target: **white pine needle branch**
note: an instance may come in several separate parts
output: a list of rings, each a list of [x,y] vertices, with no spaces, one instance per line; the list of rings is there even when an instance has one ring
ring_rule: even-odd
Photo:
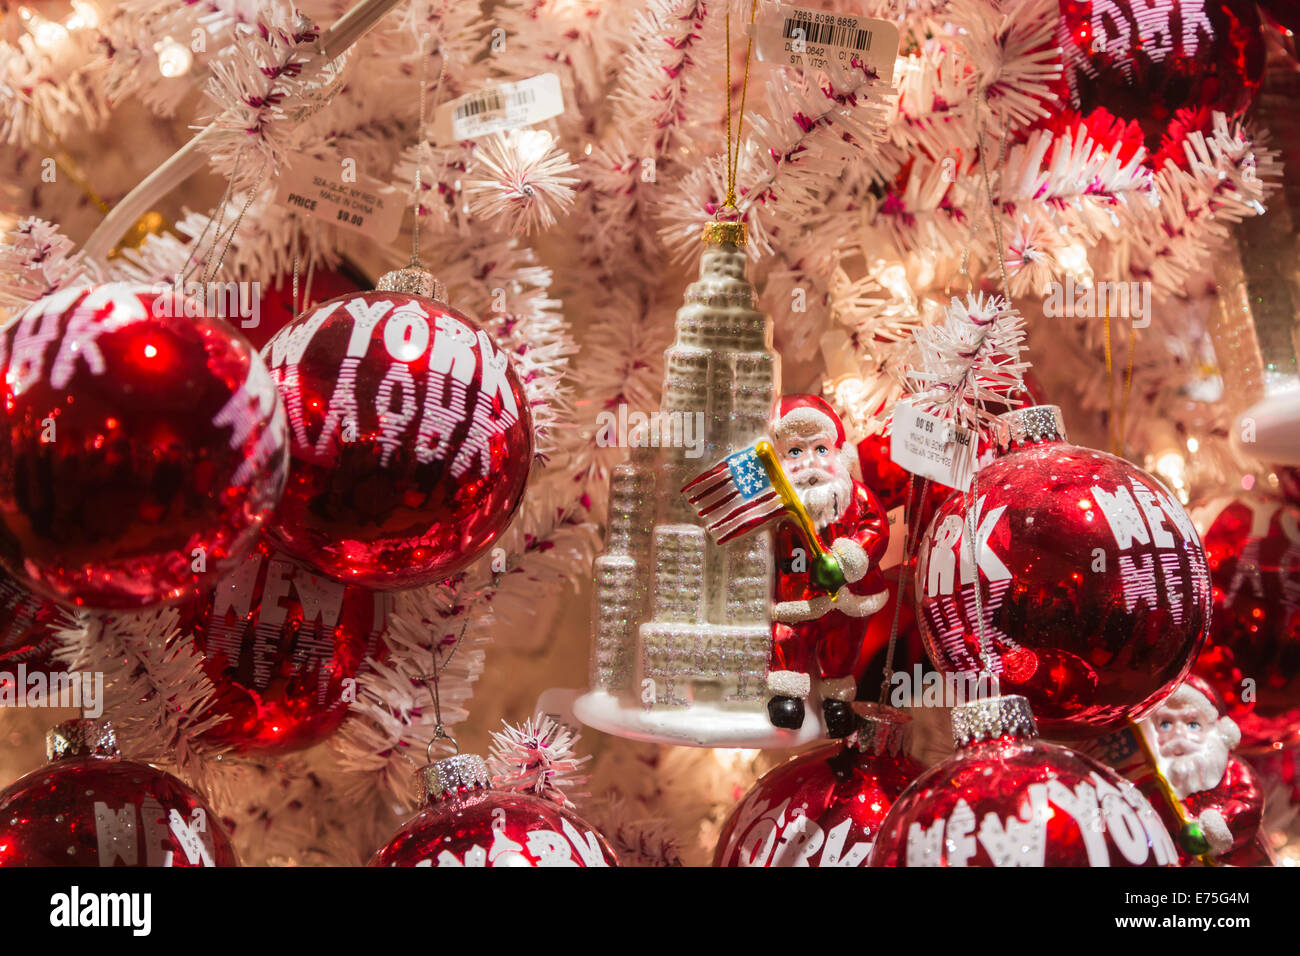
[[[573,205],[575,194],[573,187],[580,179],[570,174],[577,171],[567,152],[559,148],[549,131],[538,129],[524,129],[499,133],[482,142],[475,151],[465,187],[472,216],[497,221],[507,232],[527,234],[550,228]]]
[[[1000,295],[968,294],[965,301],[953,298],[940,324],[915,331],[916,357],[914,367],[906,373],[906,381],[912,386],[914,404],[962,427],[974,428],[995,418],[983,407],[990,401],[1019,404],[1013,394],[1023,388],[1024,371],[1030,366],[1020,358],[1025,335],[1022,315]]]
[[[585,785],[587,777],[579,771],[591,758],[587,756],[578,757],[574,749],[581,736],[567,726],[558,723],[551,716],[536,715],[515,726],[502,721],[503,731],[492,733],[492,745],[487,763],[495,785],[503,789],[524,792],[549,799],[561,805],[571,803],[577,787]]]

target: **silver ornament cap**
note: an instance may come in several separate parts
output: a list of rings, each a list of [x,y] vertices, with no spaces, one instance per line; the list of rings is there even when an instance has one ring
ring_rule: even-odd
[[[898,755],[905,752],[910,735],[912,717],[901,710],[880,704],[859,702],[854,704],[854,710],[857,721],[856,732],[853,744],[860,752],[875,755]]]
[[[491,780],[486,763],[482,757],[474,754],[459,754],[432,762],[417,773],[422,799],[427,802],[432,802],[447,794],[464,790],[491,789]]]
[[[446,293],[445,286],[417,260],[413,258],[406,267],[388,272],[382,275],[376,284],[376,290],[383,292],[394,292],[413,295],[445,301]]]
[[[46,737],[46,747],[47,759],[51,761],[81,757],[96,757],[115,758],[121,756],[113,726],[106,720],[82,718],[61,722],[48,731]]]
[[[968,702],[954,707],[951,712],[951,718],[954,744],[959,748],[983,741],[991,740],[1006,736],[1015,739],[1028,739],[1038,736],[1038,731],[1028,699],[1019,695],[1003,695]]]
[[[1000,453],[1005,453],[1023,445],[1044,441],[1067,441],[1066,433],[1060,408],[1054,405],[1037,405],[1016,409],[998,416],[993,427],[994,437]]]

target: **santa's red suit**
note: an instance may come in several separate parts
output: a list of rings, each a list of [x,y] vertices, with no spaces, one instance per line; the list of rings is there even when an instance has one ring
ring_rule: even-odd
[[[813,557],[793,521],[782,521],[775,534],[776,575],[773,612],[773,645],[768,684],[772,693],[800,699],[810,694],[814,680],[822,700],[853,701],[858,680],[868,661],[863,659],[868,618],[885,604],[889,592],[878,565],[888,546],[887,514],[874,494],[851,476],[856,468],[855,450],[846,444],[842,423],[828,404],[816,395],[785,396],[774,433],[791,481],[808,507],[809,478],[815,474],[823,503],[819,512],[810,506],[822,544],[836,557],[847,582],[834,597],[814,587],[809,573]],[[833,493],[834,505],[826,505],[827,492]]]
[[[1227,763],[1216,762],[1214,772],[1206,772],[1214,782],[1199,777],[1191,784],[1171,776],[1168,780],[1180,797],[1184,817],[1199,824],[1210,847],[1210,854],[1217,863],[1235,866],[1270,866],[1276,863],[1260,829],[1264,800],[1258,777],[1249,765],[1231,753],[1223,753]],[[1241,740],[1238,726],[1227,716],[1221,698],[1199,677],[1189,676],[1139,726],[1168,774],[1173,772],[1166,762],[1186,755],[1186,746],[1177,755],[1164,735],[1177,735],[1178,721],[1196,720],[1203,749],[1211,734],[1229,752]],[[1177,837],[1183,826],[1164,795],[1146,757],[1129,730],[1100,739],[1090,748],[1094,755],[1133,781],[1158,811],[1172,836]],[[1180,866],[1198,866],[1199,860],[1180,846]]]
[[[887,518],[880,503],[869,489],[855,481],[852,500],[841,519],[818,529],[823,542],[836,554],[848,582],[835,600],[810,584],[808,549],[792,523],[785,520],[777,530],[775,545],[778,566],[774,597],[773,654],[772,670],[797,671],[821,680],[835,696],[848,695],[839,699],[853,700],[857,681],[868,662],[861,659],[868,617],[880,609],[887,599],[887,587],[878,565],[888,545]],[[860,556],[849,544],[860,550]]]
[[[1259,829],[1262,815],[1263,797],[1256,776],[1246,763],[1235,756],[1231,756],[1223,777],[1217,786],[1184,796],[1182,803],[1189,817],[1198,821],[1211,844],[1211,850],[1218,863],[1236,866],[1271,866],[1276,863]],[[1137,782],[1139,787],[1158,810],[1172,835],[1179,833],[1179,823],[1158,790],[1153,776],[1147,776]],[[1180,848],[1180,866],[1196,865],[1197,860]]]

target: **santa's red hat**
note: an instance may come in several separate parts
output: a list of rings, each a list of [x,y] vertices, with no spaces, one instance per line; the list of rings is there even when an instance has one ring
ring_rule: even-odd
[[[846,442],[846,433],[839,416],[825,400],[814,394],[790,394],[782,397],[773,433],[775,438],[809,438],[819,435],[833,435],[834,448],[843,466],[854,480],[861,480],[861,470],[856,448]]]
[[[841,420],[830,405],[821,397],[810,394],[793,394],[783,396],[780,403],[777,422],[774,429],[775,437],[799,436],[804,437],[820,434],[834,434],[834,448],[841,449],[845,444],[846,436]]]

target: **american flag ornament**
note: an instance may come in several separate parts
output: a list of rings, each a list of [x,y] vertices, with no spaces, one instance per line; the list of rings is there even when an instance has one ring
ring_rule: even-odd
[[[837,560],[823,545],[814,524],[787,478],[772,443],[765,439],[727,457],[684,486],[682,492],[704,522],[707,530],[717,544],[721,545],[760,529],[784,515],[790,516],[797,524],[812,554],[809,574],[814,584],[834,596],[846,582]]]
[[[729,456],[687,484],[681,491],[706,524],[706,528],[717,544],[723,544],[756,530],[785,513],[787,505],[774,485],[767,469],[759,456],[757,443]]]

